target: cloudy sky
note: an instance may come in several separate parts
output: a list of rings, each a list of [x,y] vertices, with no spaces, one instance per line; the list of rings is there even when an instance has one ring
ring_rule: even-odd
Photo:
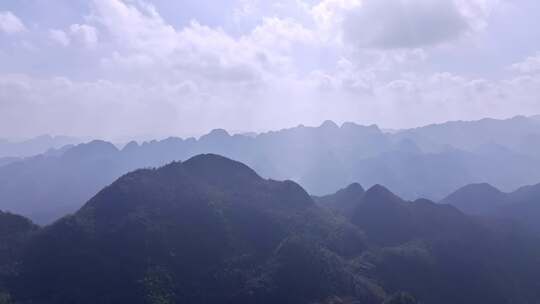
[[[33,136],[45,133],[108,138],[181,136],[198,135],[219,127],[234,131],[259,131],[294,126],[300,124],[315,125],[327,119],[380,125],[385,128],[403,128],[450,120],[540,114],[540,0],[294,0],[280,1],[258,0],[1,0],[0,5],[0,137],[16,138]]]

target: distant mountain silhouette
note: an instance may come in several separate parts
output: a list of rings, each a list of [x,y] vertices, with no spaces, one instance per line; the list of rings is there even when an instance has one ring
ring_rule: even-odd
[[[479,184],[471,184],[463,187],[454,192],[440,202],[452,205],[468,214],[475,215],[493,215],[500,209],[507,199],[507,195],[496,188],[486,183]]]
[[[501,120],[488,118],[476,121],[456,121],[439,124],[430,125],[413,129],[401,131],[396,134],[396,138],[408,138],[414,141],[425,151],[439,150],[445,146],[451,146],[458,149],[472,151],[484,144],[492,143],[507,147],[521,153],[528,154],[527,150],[522,148],[527,144],[527,138],[531,136],[540,136],[540,121],[537,116],[529,117],[519,116],[509,119]]]
[[[164,140],[141,143],[131,142],[120,149],[105,141],[96,141],[50,151],[42,155],[9,162],[0,167],[0,208],[27,216],[38,223],[49,223],[61,216],[75,211],[97,191],[125,173],[138,168],[158,167],[172,161],[185,160],[200,153],[217,153],[245,163],[262,176],[280,180],[289,179],[299,183],[311,194],[319,196],[334,192],[344,185],[356,182],[368,188],[377,184],[384,185],[405,199],[412,200],[423,197],[438,201],[457,188],[473,183],[486,182],[506,191],[540,181],[540,154],[525,153],[516,142],[527,142],[520,132],[534,137],[538,131],[536,119],[520,117],[507,120],[483,120],[475,122],[455,122],[394,133],[384,133],[376,126],[361,126],[350,122],[339,126],[329,120],[318,127],[298,127],[260,134],[256,136],[231,135],[225,130],[216,129],[199,139],[190,138],[184,139],[171,137]],[[473,146],[461,142],[458,133],[473,136],[466,142],[479,142]],[[512,131],[507,134],[499,129],[507,127]],[[501,131],[501,141],[495,137]],[[486,134],[493,127],[493,134]],[[463,149],[454,148],[452,143]]]
[[[455,208],[448,205],[439,205],[425,199],[419,199],[412,202],[406,201],[399,197],[383,186],[375,185],[366,191],[358,184],[351,185],[333,194],[321,197],[313,197],[318,205],[334,212],[349,219],[367,233],[368,237],[372,237],[372,241],[385,245],[393,245],[411,241],[417,238],[432,239],[443,236],[450,238],[446,233],[455,232],[454,238],[462,237],[457,233],[468,234],[479,228],[472,226],[470,220]]]
[[[11,141],[3,139],[0,139],[0,158],[9,157],[28,157],[44,153],[51,149],[57,149],[67,145],[79,143],[81,140],[76,138],[64,136],[57,136],[43,135],[34,138],[22,141]]]
[[[503,235],[451,206],[436,204],[427,200],[405,201],[383,186],[376,185],[364,192],[360,185],[354,184],[332,195],[314,200],[297,183],[264,179],[246,165],[217,155],[206,154],[196,156],[184,162],[174,162],[158,169],[139,169],[123,176],[99,192],[74,214],[38,230],[27,220],[10,214],[6,217],[10,227],[23,227],[0,232],[0,248],[10,248],[2,233],[16,236],[18,250],[13,259],[0,259],[0,265],[14,265],[13,270],[0,279],[0,297],[11,298],[14,303],[262,303],[361,303],[374,304],[387,303],[490,304],[533,303],[540,295],[538,288],[540,241],[516,230]],[[351,210],[350,221],[338,213]],[[99,142],[96,148],[115,153]],[[4,228],[4,216],[0,213],[0,228]],[[525,188],[521,193],[526,196],[534,190]]]
[[[449,205],[437,204],[425,199],[420,199],[410,202],[402,199],[383,186],[377,185],[367,190],[361,198],[353,197],[356,207],[351,217],[351,222],[365,232],[370,248],[358,262],[368,270],[369,276],[373,277],[389,292],[409,291],[423,303],[510,303],[514,301],[526,303],[526,297],[537,297],[531,275],[540,271],[540,267],[532,266],[531,262],[540,251],[539,240],[535,237],[529,238],[510,228],[503,227],[507,232],[500,235],[500,227],[493,227],[468,216]],[[505,283],[515,279],[524,285],[516,289]],[[332,209],[333,205],[319,204]],[[342,194],[335,193],[334,197],[342,197]]]
[[[505,219],[512,219],[518,224],[534,231],[540,234],[540,184],[532,186],[524,186],[513,192],[504,193],[490,185],[486,184],[474,184],[463,187],[442,200],[443,203],[450,204],[469,214],[487,217]]]

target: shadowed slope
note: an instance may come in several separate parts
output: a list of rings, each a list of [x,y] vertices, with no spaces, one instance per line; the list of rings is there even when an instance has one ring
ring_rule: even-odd
[[[336,295],[353,296],[368,303],[377,303],[380,299],[359,276],[351,273],[343,256],[360,254],[365,247],[361,233],[351,225],[336,219],[317,208],[305,191],[295,183],[264,180],[243,164],[215,155],[199,155],[183,163],[176,162],[156,170],[140,170],[127,174],[99,193],[74,215],[61,220],[43,230],[26,253],[15,295],[19,300],[52,303],[144,303],[163,298],[166,303],[307,303]]]

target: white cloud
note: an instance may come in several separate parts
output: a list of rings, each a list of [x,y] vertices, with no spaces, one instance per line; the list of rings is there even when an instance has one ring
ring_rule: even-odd
[[[0,129],[7,134],[28,136],[36,132],[44,132],[54,134],[62,133],[81,134],[108,137],[118,135],[138,134],[144,130],[148,130],[154,134],[166,133],[166,128],[171,128],[183,135],[182,130],[195,131],[188,124],[189,115],[195,115],[197,101],[200,100],[191,84],[187,83],[172,85],[147,86],[129,85],[101,80],[89,82],[78,82],[65,78],[38,79],[23,75],[1,75],[0,80]],[[180,117],[186,119],[186,124],[175,119]],[[181,104],[175,99],[187,98]],[[184,111],[185,115],[179,115],[178,111]],[[32,124],[22,123],[31,120]],[[159,121],[154,119],[160,117]]]
[[[70,45],[70,39],[66,33],[65,31],[57,29],[52,29],[50,30],[49,31],[49,37],[52,41],[61,45],[65,47]]]
[[[461,15],[466,19],[469,26],[471,30],[483,30],[488,24],[488,20],[491,13],[500,5],[501,1],[499,0],[453,0],[456,4]]]
[[[261,47],[268,49],[275,48],[285,50],[289,50],[296,43],[312,44],[317,43],[316,33],[291,19],[282,19],[275,17],[271,18],[264,18],[261,25],[255,27],[248,38],[253,43]]]
[[[143,51],[155,55],[166,55],[172,53],[179,44],[174,27],[166,23],[158,13],[154,7],[146,3],[138,7],[132,2],[127,3],[119,0],[93,0],[94,13],[91,17],[106,28],[117,42],[127,50],[136,51]]]
[[[26,31],[26,28],[22,21],[15,15],[12,12],[8,11],[0,11],[0,31],[4,32],[8,34],[12,34],[21,32]]]
[[[70,35],[74,40],[78,41],[87,47],[91,47],[95,46],[98,41],[98,32],[96,28],[92,26],[85,24],[72,24],[69,28]]]
[[[322,0],[311,8],[310,12],[315,20],[321,27],[326,28],[330,28],[339,23],[343,21],[343,16],[346,12],[356,8],[360,7],[363,2],[362,0]]]
[[[540,72],[540,53],[539,51],[536,55],[528,57],[524,61],[516,63],[512,65],[511,64],[511,69],[518,71],[522,73],[527,73]]]
[[[306,45],[317,43],[316,35],[299,23],[291,19],[273,18],[264,18],[261,23],[246,34],[235,37],[227,33],[221,28],[213,28],[194,21],[178,30],[166,22],[158,13],[154,7],[146,3],[142,5],[115,0],[94,0],[94,9],[91,19],[100,24],[113,39],[117,49],[113,55],[103,59],[102,64],[111,72],[118,73],[127,72],[132,75],[132,69],[147,69],[143,76],[149,81],[196,81],[202,87],[220,86],[225,83],[246,86],[255,89],[268,78],[275,77],[281,73],[291,72],[292,65],[292,53],[299,44]]]
[[[540,89],[540,77],[523,76],[496,81],[479,78],[470,78],[448,73],[442,73],[423,75],[410,73],[388,81],[382,81],[371,73],[357,70],[343,59],[339,73],[335,74],[318,71],[304,79],[285,76],[280,80],[268,80],[262,90],[253,90],[249,87],[225,86],[213,86],[210,91],[206,85],[191,81],[129,84],[123,82],[99,80],[88,82],[75,81],[63,78],[38,79],[19,75],[0,76],[0,129],[7,134],[23,136],[46,132],[51,133],[66,133],[68,129],[71,135],[90,135],[107,137],[137,135],[148,135],[157,136],[202,134],[215,127],[242,130],[277,128],[294,125],[299,123],[316,124],[325,119],[333,119],[337,121],[358,121],[364,123],[377,123],[385,127],[408,127],[454,119],[478,119],[486,116],[501,117],[534,112],[540,108],[540,103],[535,96]],[[30,125],[24,121],[34,121]]]
[[[73,54],[79,55],[74,68],[86,67],[85,72],[58,69],[45,72],[43,78],[15,75],[0,75],[0,130],[7,135],[31,135],[44,132],[76,135],[111,136],[136,135],[145,132],[157,136],[200,134],[216,127],[240,130],[279,128],[299,124],[316,124],[325,119],[380,124],[385,127],[405,127],[451,119],[472,119],[487,116],[501,117],[538,111],[540,104],[536,97],[540,87],[540,78],[536,75],[539,54],[514,65],[513,69],[527,74],[467,77],[457,72],[447,73],[448,66],[434,57],[446,59],[450,56],[457,70],[475,71],[456,58],[471,55],[461,48],[487,26],[494,0],[338,0],[275,2],[256,0],[247,0],[241,10],[224,10],[243,20],[237,25],[233,16],[219,16],[220,23],[205,23],[195,14],[185,13],[194,20],[173,21],[171,12],[158,13],[158,7],[141,0],[92,0],[91,11],[82,13],[76,24],[70,18],[61,29],[49,31],[51,39],[63,46],[73,46]],[[0,61],[8,60],[12,50],[1,46]],[[464,36],[471,39],[462,39],[451,48],[430,46],[448,43]],[[51,77],[72,73],[85,80]],[[48,52],[39,40],[29,40],[41,51]],[[85,52],[76,46],[95,47],[92,52]],[[35,124],[23,124],[30,119]]]
[[[98,32],[96,28],[92,26],[85,24],[73,24],[65,30],[57,29],[53,29],[49,30],[49,38],[56,43],[62,46],[66,47],[76,43],[86,47],[93,48],[98,42]]]

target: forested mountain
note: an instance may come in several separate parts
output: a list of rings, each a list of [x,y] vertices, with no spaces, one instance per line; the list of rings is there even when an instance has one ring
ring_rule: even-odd
[[[540,304],[540,16],[540,0],[56,0],[0,0],[0,304]]]
[[[469,214],[490,218],[505,219],[513,220],[513,223],[540,234],[540,184],[522,187],[515,191],[507,193],[502,192],[488,184],[472,184],[459,189],[441,201],[443,203],[450,204]]]
[[[215,155],[200,155],[183,162],[175,162],[158,169],[140,169],[123,176],[89,200],[79,211],[37,231],[26,219],[21,229],[7,230],[10,235],[20,236],[22,253],[17,254],[17,267],[5,277],[4,299],[10,298],[15,303],[264,303],[423,303],[429,304],[534,303],[540,295],[538,288],[540,240],[510,229],[501,233],[448,205],[439,205],[427,200],[405,201],[380,185],[365,190],[356,183],[335,194],[313,200],[297,183],[263,179],[246,165]],[[6,218],[0,216],[0,226]]]
[[[307,193],[298,184],[261,179],[254,171],[242,164],[214,155],[200,155],[182,163],[173,163],[157,170],[140,170],[127,174],[99,193],[74,215],[67,217],[44,229],[33,239],[24,256],[20,274],[13,282],[13,297],[21,302],[58,303],[310,303],[336,296],[352,297],[366,303],[380,303],[386,294],[359,273],[353,272],[345,256],[361,254],[367,246],[360,231],[346,222],[333,217],[315,205]]]
[[[18,268],[25,244],[29,239],[38,229],[38,227],[25,218],[20,216],[0,211],[0,304],[9,303],[9,293],[7,289],[6,282],[8,278],[12,277],[18,273]]]
[[[508,120],[485,120],[473,122],[455,122],[394,133],[385,133],[375,126],[362,126],[347,122],[341,126],[329,121],[318,127],[299,127],[255,135],[229,135],[225,130],[215,130],[198,139],[171,138],[139,144],[133,141],[121,149],[108,142],[98,141],[65,148],[0,166],[0,208],[28,216],[38,223],[47,223],[77,209],[97,191],[128,171],[139,168],[160,166],[175,160],[184,160],[201,153],[216,153],[244,162],[262,176],[277,179],[291,179],[302,185],[310,194],[321,195],[334,192],[343,185],[356,182],[368,188],[378,183],[387,186],[404,198],[412,200],[422,197],[439,200],[455,189],[471,183],[487,182],[505,191],[511,191],[523,185],[537,183],[540,179],[540,153],[535,154],[518,143],[534,143],[527,140],[540,134],[540,126],[537,118],[516,117]]]

